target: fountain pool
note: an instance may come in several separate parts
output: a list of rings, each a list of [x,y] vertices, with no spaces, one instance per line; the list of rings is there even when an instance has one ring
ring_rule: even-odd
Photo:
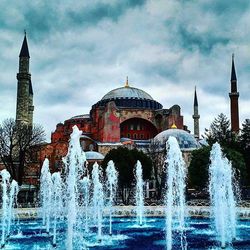
[[[139,226],[135,217],[113,217],[112,236],[109,235],[109,218],[108,216],[103,219],[103,231],[102,240],[100,241],[97,237],[96,227],[89,225],[89,231],[83,238],[79,238],[78,241],[82,241],[83,249],[135,249],[139,250],[154,249],[165,249],[165,217],[146,217],[144,226]],[[67,222],[60,222],[58,228],[59,233],[57,247],[53,248],[52,243],[53,239],[52,235],[46,233],[46,228],[42,223],[42,219],[37,219],[35,220],[21,220],[12,231],[4,249],[26,250],[45,249],[57,249],[64,250],[66,245],[67,231]],[[220,249],[217,239],[216,233],[211,225],[211,220],[207,218],[187,218],[186,221],[185,229],[184,229],[188,244],[187,249]],[[226,247],[226,249],[250,249],[250,220],[239,220],[237,226],[237,234],[236,239],[233,244]],[[173,236],[172,249],[180,249],[180,242],[178,232],[174,227],[173,232]]]

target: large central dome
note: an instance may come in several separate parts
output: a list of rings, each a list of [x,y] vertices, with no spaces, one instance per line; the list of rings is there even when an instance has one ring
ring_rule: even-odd
[[[111,101],[115,102],[116,106],[119,108],[143,109],[149,109],[154,110],[163,108],[162,107],[162,105],[153,99],[149,94],[142,90],[137,88],[131,87],[130,87],[128,83],[128,78],[124,87],[117,88],[110,91],[105,95],[102,98],[102,99],[92,106],[92,108],[99,107],[104,107],[107,103]]]
[[[140,89],[128,86],[124,86],[126,87],[122,87],[112,90],[105,95],[103,97],[101,100],[113,99],[120,98],[133,98],[140,99],[153,100],[153,99],[149,94],[144,91]]]

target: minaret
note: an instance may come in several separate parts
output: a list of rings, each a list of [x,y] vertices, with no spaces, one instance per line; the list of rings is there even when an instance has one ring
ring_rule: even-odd
[[[199,139],[199,120],[200,116],[198,112],[198,103],[196,91],[196,87],[195,86],[194,99],[194,103],[193,108],[194,112],[192,118],[193,116],[194,122],[194,135],[196,139]]]
[[[29,122],[28,122],[31,127],[33,126],[33,113],[34,109],[33,102],[33,89],[31,80],[30,79],[29,86],[29,113],[28,111],[29,115]]]
[[[17,74],[17,97],[16,116],[16,120],[17,124],[23,124],[27,125],[32,126],[33,122],[33,112],[34,108],[33,103],[33,92],[31,79],[31,75],[29,72],[29,59],[30,59],[27,41],[26,35],[26,31],[25,33],[23,42],[19,56],[19,71]]]
[[[237,80],[235,68],[234,61],[234,53],[232,56],[232,60],[231,79],[231,92],[229,93],[230,101],[231,120],[231,128],[232,132],[238,133],[239,131],[239,113],[238,104],[239,92],[237,92]]]

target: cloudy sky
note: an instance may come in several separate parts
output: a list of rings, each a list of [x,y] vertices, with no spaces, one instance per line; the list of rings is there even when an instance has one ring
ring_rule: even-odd
[[[23,1],[12,1],[0,0],[0,30],[1,34],[0,45],[0,121],[9,117],[15,117],[18,59],[23,37],[23,30],[26,28],[31,59],[30,66],[34,92],[34,122],[43,125],[49,138],[57,123],[76,115],[88,113],[92,105],[102,98],[104,94],[113,89],[123,86],[127,75],[131,86],[143,89],[166,108],[179,103],[184,117],[184,122],[193,133],[193,123],[192,119],[194,86],[197,85],[201,132],[203,133],[217,115],[222,112],[229,116],[229,100],[228,93],[230,89],[231,56],[234,52],[239,93],[240,117],[241,124],[250,114],[250,1],[246,0],[144,0],[110,0],[56,1],[45,0]]]

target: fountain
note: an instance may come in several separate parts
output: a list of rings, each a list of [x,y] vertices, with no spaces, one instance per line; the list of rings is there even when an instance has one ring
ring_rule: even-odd
[[[17,200],[17,196],[19,188],[17,183],[14,179],[10,184],[10,175],[8,171],[4,169],[4,170],[0,171],[0,175],[2,179],[2,210],[1,231],[1,239],[0,248],[3,248],[6,242],[6,238],[10,236],[11,224],[13,217],[13,208]]]
[[[9,201],[8,192],[8,188],[10,179],[10,175],[8,171],[6,170],[2,170],[0,173],[0,174],[2,178],[2,220],[1,224],[2,228],[1,247],[2,248],[5,244],[7,234],[6,229],[7,229],[8,217],[8,205]]]
[[[136,208],[137,222],[141,227],[143,223],[144,207],[144,202],[143,185],[144,185],[142,171],[142,167],[140,161],[138,160],[136,164],[135,176],[136,180],[136,194],[135,192]]]
[[[114,163],[112,160],[108,162],[108,165],[106,170],[107,180],[107,187],[109,194],[109,205],[108,203],[109,209],[109,234],[112,235],[112,216],[114,199],[116,192],[117,189],[118,173],[115,168]]]
[[[98,231],[98,235],[97,237],[100,242],[102,238],[102,225],[103,217],[104,199],[103,186],[101,182],[101,171],[98,164],[96,162],[93,166],[92,174],[93,190],[92,202],[93,206],[93,217],[94,221],[97,225]]]
[[[43,225],[45,226],[47,234],[48,232],[49,234],[50,226],[50,218],[51,210],[50,212],[51,206],[51,200],[52,188],[52,184],[51,175],[49,167],[49,160],[46,158],[43,163],[42,169],[41,170],[40,189],[40,195],[42,203],[42,213]]]
[[[62,189],[62,183],[61,176],[59,172],[54,172],[56,173],[53,173],[51,178],[52,180],[52,197],[51,202],[52,200],[50,207],[51,205],[51,213],[53,224],[53,238],[52,243],[53,241],[53,246],[56,246],[57,230],[57,224],[60,219],[62,216],[63,207],[63,203],[62,196],[63,198]]]
[[[12,220],[16,219],[14,217],[13,209],[15,205],[16,203],[17,205],[17,197],[19,189],[18,183],[14,180],[13,179],[10,186],[10,190],[9,205],[8,214],[7,219],[8,217],[7,230],[7,236],[9,236],[10,235]]]
[[[73,131],[70,137],[70,140],[68,152],[66,156],[63,160],[65,166],[66,180],[66,190],[65,194],[66,208],[67,233],[67,238],[66,242],[67,250],[72,250],[75,236],[78,233],[76,232],[81,230],[80,226],[81,226],[80,218],[81,218],[80,212],[82,203],[81,202],[80,193],[78,192],[81,188],[81,179],[86,171],[85,166],[86,158],[85,154],[82,150],[80,143],[80,137],[82,133],[77,126],[73,126]],[[77,245],[80,242],[76,242]]]
[[[222,248],[226,248],[226,244],[231,244],[236,237],[236,201],[233,190],[233,175],[231,163],[223,156],[219,143],[215,143],[212,148],[210,156],[211,163],[209,167],[209,173],[210,177],[209,188],[210,196],[212,207],[212,214],[214,218],[215,224],[215,228],[217,236]]]
[[[165,162],[166,169],[165,169],[167,177],[166,182],[166,189],[167,187],[165,199],[166,207],[166,246],[168,250],[172,249],[173,240],[172,235],[174,218],[178,226],[178,231],[180,235],[181,247],[182,249],[186,248],[184,233],[185,222],[184,217],[185,219],[185,194],[186,182],[185,184],[186,176],[186,167],[180,150],[179,145],[175,137],[170,136],[166,144],[167,152],[167,156]]]
[[[85,218],[84,217],[85,223],[84,227],[85,229],[85,233],[88,233],[89,231],[89,216],[88,212],[89,208],[89,195],[90,181],[88,177],[84,177],[82,181],[83,198],[84,204],[83,203],[84,208],[84,212]]]

